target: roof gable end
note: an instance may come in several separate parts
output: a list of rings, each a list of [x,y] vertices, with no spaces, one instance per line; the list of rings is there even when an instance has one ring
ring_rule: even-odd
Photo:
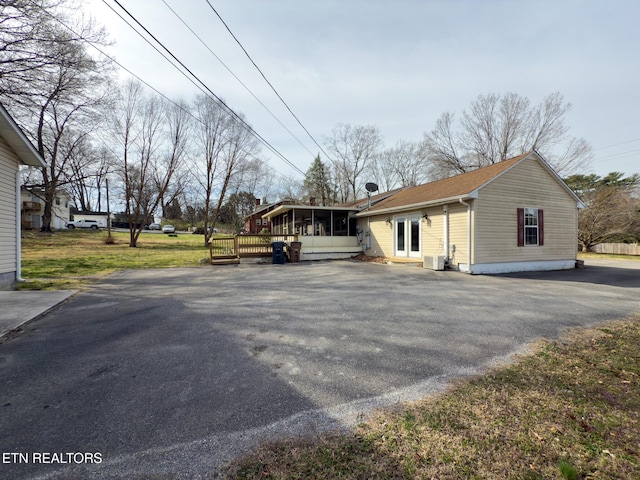
[[[14,152],[23,164],[38,167],[46,167],[44,161],[33,145],[28,139],[1,103],[0,105],[0,135]]]
[[[367,210],[361,212],[359,216],[417,208],[430,204],[445,203],[462,198],[477,198],[479,190],[491,183],[522,162],[531,160],[538,161],[548,172],[553,179],[562,185],[572,198],[580,205],[580,200],[575,194],[557,174],[537,151],[531,151],[519,156],[469,172],[417,186],[408,188],[392,194]]]
[[[399,209],[424,204],[434,203],[451,198],[469,197],[480,188],[485,185],[498,175],[524,158],[527,154],[472,171],[451,177],[404,189],[399,191],[379,202],[369,210],[361,212],[362,216],[370,213]]]

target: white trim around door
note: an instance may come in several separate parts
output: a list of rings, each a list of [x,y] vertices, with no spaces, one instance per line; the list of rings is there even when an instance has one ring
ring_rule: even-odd
[[[394,255],[400,257],[406,257],[421,258],[421,214],[413,215],[402,215],[394,217]]]

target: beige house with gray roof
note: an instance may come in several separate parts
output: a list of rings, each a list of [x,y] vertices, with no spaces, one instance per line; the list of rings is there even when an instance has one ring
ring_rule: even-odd
[[[400,261],[415,260],[424,262],[425,267],[439,269],[444,265],[469,273],[482,274],[528,271],[569,269],[575,267],[577,251],[577,213],[582,204],[579,199],[539,154],[535,151],[486,167],[442,180],[401,190],[375,203],[354,215],[358,222],[358,229],[363,232],[361,243],[365,254],[373,256],[382,256]]]

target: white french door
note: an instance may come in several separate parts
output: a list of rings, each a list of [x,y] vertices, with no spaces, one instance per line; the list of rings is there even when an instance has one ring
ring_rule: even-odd
[[[421,230],[420,225],[421,219],[420,215],[410,215],[408,216],[399,216],[394,218],[394,252],[395,256],[403,257],[412,257],[421,258]]]

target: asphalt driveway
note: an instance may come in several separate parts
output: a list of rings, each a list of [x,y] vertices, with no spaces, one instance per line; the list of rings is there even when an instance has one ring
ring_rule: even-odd
[[[444,387],[452,377],[470,375],[519,351],[537,337],[558,337],[565,329],[623,317],[640,310],[640,262],[589,263],[585,270],[498,276],[470,276],[454,272],[434,272],[415,267],[341,261],[275,265],[248,265],[122,272],[112,276],[26,327],[24,333],[0,346],[0,478],[132,478],[137,475],[171,478],[208,478],[235,455],[246,451],[261,441],[285,435],[306,435],[351,424],[374,408],[424,396]]]

